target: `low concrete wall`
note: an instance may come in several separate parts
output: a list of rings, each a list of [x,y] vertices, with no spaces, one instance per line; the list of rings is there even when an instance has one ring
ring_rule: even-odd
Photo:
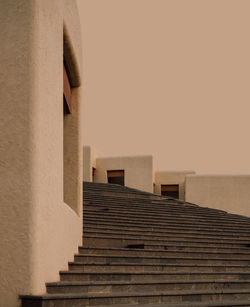
[[[96,175],[94,181],[99,182],[107,183],[107,170],[125,170],[125,186],[142,190],[148,192],[153,193],[153,156],[131,156],[129,157],[120,157],[98,158],[96,160]]]
[[[195,172],[193,171],[157,171],[159,172],[155,172],[154,185],[154,193],[159,194],[161,194],[161,185],[165,185],[178,184],[179,186],[179,196],[180,200],[184,200],[185,198],[185,176],[189,174],[195,174]]]
[[[201,206],[224,210],[231,213],[243,215],[250,216],[250,175],[190,175],[186,177],[185,185],[186,189],[186,201],[197,204]]]

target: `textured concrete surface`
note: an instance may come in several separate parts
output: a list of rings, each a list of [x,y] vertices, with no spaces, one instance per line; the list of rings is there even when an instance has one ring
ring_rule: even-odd
[[[250,216],[250,175],[187,175],[186,178],[186,201],[194,203],[203,206],[224,210],[228,212],[243,215]]]
[[[79,29],[79,20],[75,0],[21,0],[19,1],[0,1],[0,20],[1,30],[0,65],[1,63],[0,82],[1,109],[0,116],[0,239],[1,244],[0,255],[0,306],[13,307],[20,305],[18,294],[42,294],[45,290],[45,281],[57,281],[59,269],[65,269],[81,241],[82,228],[81,213],[82,158],[81,111],[80,95],[81,89],[81,43]],[[69,62],[70,79],[74,87],[72,91],[73,113],[64,121],[62,100],[63,86],[63,47],[65,57]],[[65,183],[68,188],[65,192],[63,175],[70,181]],[[63,155],[63,145],[66,151]]]

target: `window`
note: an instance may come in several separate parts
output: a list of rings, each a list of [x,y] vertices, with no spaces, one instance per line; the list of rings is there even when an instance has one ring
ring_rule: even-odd
[[[94,182],[94,180],[96,168],[93,167],[92,170],[92,182]]]
[[[108,183],[115,184],[123,185],[124,187],[124,170],[109,170],[111,171],[107,171],[107,175]]]
[[[179,199],[179,185],[173,184],[175,185],[161,185],[161,195],[172,197],[178,199]]]

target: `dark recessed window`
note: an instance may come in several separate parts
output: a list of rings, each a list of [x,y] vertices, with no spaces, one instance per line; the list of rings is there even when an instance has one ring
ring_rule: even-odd
[[[111,171],[107,171],[107,175],[108,183],[115,184],[123,185],[124,187],[124,170],[109,170]]]
[[[178,199],[179,199],[179,185],[161,185],[161,195],[172,197]]]
[[[92,170],[92,180],[94,183],[94,180],[96,168],[93,167]]]

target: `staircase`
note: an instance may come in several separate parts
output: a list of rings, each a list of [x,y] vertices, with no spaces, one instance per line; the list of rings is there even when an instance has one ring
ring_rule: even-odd
[[[180,306],[250,306],[250,218],[231,214],[218,210],[201,207],[170,198],[163,197],[129,188],[116,185],[85,182],[84,187],[84,228],[83,237],[84,245],[80,247],[74,262],[69,263],[69,270],[60,272],[60,282],[47,283],[47,294],[40,296],[22,296],[22,307],[71,307],[98,306],[127,307],[136,305],[136,307]]]

